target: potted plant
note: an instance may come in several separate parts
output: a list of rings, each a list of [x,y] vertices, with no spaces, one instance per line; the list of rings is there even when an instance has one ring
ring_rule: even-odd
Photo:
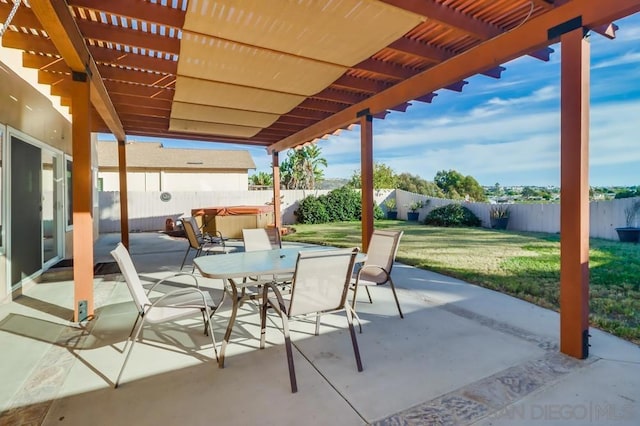
[[[426,203],[422,200],[415,200],[408,206],[409,212],[407,213],[407,217],[408,221],[418,221],[419,219],[419,214],[418,210],[424,207]]]
[[[383,203],[385,206],[387,210],[387,219],[393,220],[397,219],[397,210],[396,199],[394,198],[387,198]]]
[[[615,228],[616,231],[621,242],[627,242],[638,243],[640,240],[640,227],[634,226],[635,224],[638,213],[640,213],[640,200],[636,200],[632,205],[624,209],[625,214],[625,218],[626,226],[624,227]]]
[[[490,216],[490,224],[492,229],[504,230],[507,228],[510,215],[510,209],[508,205],[502,204],[497,204],[491,206],[489,214]]]

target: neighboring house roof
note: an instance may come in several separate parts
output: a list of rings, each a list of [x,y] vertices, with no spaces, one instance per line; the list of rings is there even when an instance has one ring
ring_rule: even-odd
[[[225,150],[164,148],[161,143],[131,142],[126,144],[126,152],[127,168],[183,169],[222,169],[226,170],[233,169],[256,169],[255,164],[249,152],[245,150]],[[116,142],[110,142],[98,141],[98,168],[109,168],[118,167],[118,151]]]

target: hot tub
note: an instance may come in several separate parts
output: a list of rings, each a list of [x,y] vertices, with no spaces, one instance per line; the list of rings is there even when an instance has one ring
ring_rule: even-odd
[[[191,211],[192,216],[195,217],[199,225],[203,227],[203,231],[214,235],[218,230],[225,238],[242,238],[242,229],[259,228],[265,228],[274,223],[273,206],[265,205],[258,206],[224,206],[193,209]]]

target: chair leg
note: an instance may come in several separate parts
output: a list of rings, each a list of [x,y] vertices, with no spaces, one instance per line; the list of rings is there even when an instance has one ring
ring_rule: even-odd
[[[317,336],[319,335],[320,323],[320,313],[316,314],[316,318],[315,335]]]
[[[292,393],[297,393],[297,384],[293,357],[291,340],[289,330],[288,319],[284,312],[281,312],[281,316],[283,324],[283,331],[285,339],[285,343],[289,373]]]
[[[403,314],[401,310],[398,298],[396,292],[394,284],[392,279],[389,276],[389,281],[395,300],[399,313],[400,317],[403,318],[404,318]]]
[[[347,304],[345,305],[350,309],[353,316],[356,320],[358,322],[359,330],[360,334],[362,334],[362,324],[360,319],[356,311]]]
[[[355,331],[353,324],[353,320],[352,313],[348,306],[345,306],[345,309],[351,337],[354,353],[356,359],[357,369],[360,372],[364,370],[362,364]]]
[[[266,316],[268,307],[267,290],[267,286],[264,286],[263,293],[261,311],[260,309],[261,328],[260,345],[260,349],[264,349],[265,345],[266,335]]]
[[[374,303],[372,301],[372,300],[368,286],[365,286],[365,288],[370,304]]]
[[[130,356],[134,345],[143,327],[144,323],[144,315],[137,329],[135,335],[131,340],[131,344],[127,353],[124,361],[115,383],[114,388],[118,387],[122,375]]]
[[[217,345],[214,334],[212,325],[211,316],[214,314],[212,313],[210,317],[206,311],[208,310],[203,310],[203,317],[205,324],[205,329],[208,329],[208,333],[211,337],[212,342],[216,361],[219,361],[217,349]]]
[[[202,249],[202,247],[201,247],[197,249],[196,254],[194,257],[194,259],[201,255]],[[193,263],[192,270],[192,275],[195,271],[195,263]]]
[[[208,330],[208,326],[207,322],[205,309],[201,309],[201,312],[204,324],[204,335],[207,336],[209,332]]]
[[[191,249],[191,246],[188,246],[184,257],[181,266],[180,271],[182,271],[186,261],[188,255]]]
[[[354,311],[355,311],[357,295],[358,286],[359,285],[355,284],[353,290],[354,292],[352,301],[351,306]]]
[[[133,334],[139,319],[140,319],[140,315],[138,314],[131,329],[131,330],[122,352],[124,353],[127,349],[129,342]]]

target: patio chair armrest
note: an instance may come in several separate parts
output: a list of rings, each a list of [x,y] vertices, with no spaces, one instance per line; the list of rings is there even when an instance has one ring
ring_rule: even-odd
[[[268,303],[268,292],[270,288],[275,295],[278,301],[279,306],[278,310],[281,312],[285,312],[288,316],[282,295],[275,282],[268,282],[263,285],[263,297],[264,303]]]
[[[191,276],[194,280],[197,289],[199,289],[199,283],[196,276],[195,275],[191,273],[184,272],[182,273],[177,273],[171,276],[162,279],[158,281],[150,287],[147,291],[147,295],[151,294],[152,291],[160,284],[166,281],[179,276]]]
[[[178,289],[170,292],[163,295],[157,299],[151,304],[147,310],[160,306],[164,306],[162,303],[168,298],[175,297],[191,293],[196,293],[200,295],[202,299],[204,309],[209,313],[209,306],[207,303],[206,294],[202,290],[195,288],[191,287],[189,288]],[[211,303],[215,309],[216,305],[211,302]]]
[[[373,269],[383,271],[387,280],[389,277],[389,272],[383,267],[378,265],[368,264],[370,265],[365,265],[360,268],[357,273],[356,278],[355,284],[358,284],[360,280],[361,274],[367,270]]]

